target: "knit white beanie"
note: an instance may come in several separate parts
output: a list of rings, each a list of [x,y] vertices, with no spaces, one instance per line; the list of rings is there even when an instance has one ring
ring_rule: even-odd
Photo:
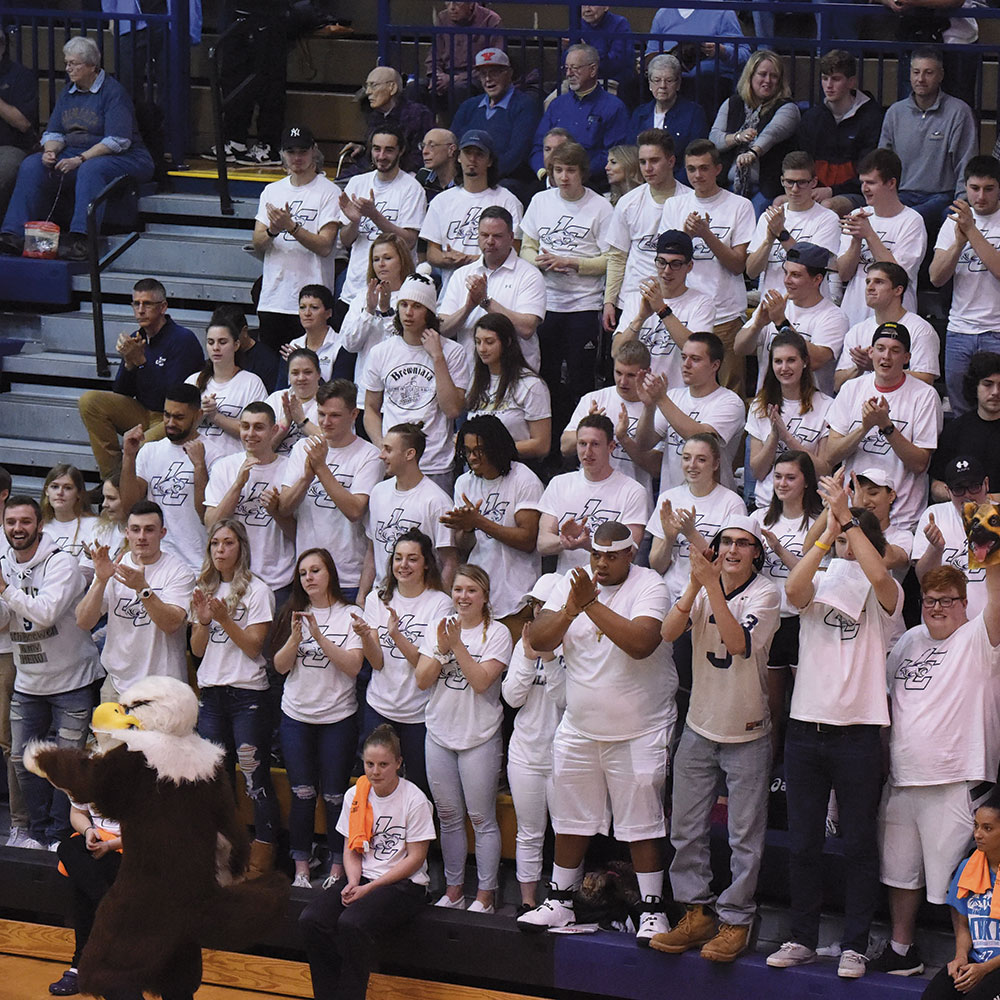
[[[431,276],[431,266],[425,262],[418,265],[416,272],[405,279],[398,294],[397,301],[408,300],[423,305],[432,313],[437,313],[437,294],[436,287]]]

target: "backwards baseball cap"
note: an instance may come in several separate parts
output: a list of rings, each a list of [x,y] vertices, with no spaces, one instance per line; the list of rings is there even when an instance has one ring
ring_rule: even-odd
[[[315,139],[310,129],[305,126],[290,126],[283,132],[281,139],[280,148],[282,151],[296,149],[311,149],[315,143]]]
[[[879,468],[871,467],[855,474],[857,479],[862,479],[874,485],[887,488],[891,490],[895,490],[894,481],[891,476],[886,470]]]
[[[969,455],[960,455],[948,461],[943,474],[943,478],[948,488],[954,491],[961,489],[980,486],[986,478],[987,474],[985,468],[977,457]]]
[[[475,67],[496,66],[510,67],[511,65],[509,58],[505,51],[499,48],[491,47],[480,50],[476,55],[475,60]]]
[[[687,233],[674,229],[658,234],[656,245],[656,253],[672,253],[684,256],[687,261],[693,260],[693,241]]]
[[[492,136],[486,130],[473,129],[465,132],[462,136],[459,143],[459,150],[471,147],[475,147],[492,156],[496,155],[496,147]]]
[[[562,578],[562,575],[557,573],[548,573],[542,575],[522,598],[522,605],[527,603],[530,600],[535,600],[543,604],[548,601],[556,586]]]
[[[872,346],[880,339],[886,338],[895,340],[902,344],[905,350],[909,352],[911,343],[910,334],[908,330],[903,324],[892,321],[887,321],[879,325],[874,332],[872,340]]]
[[[763,548],[764,541],[759,524],[751,517],[744,515],[738,515],[734,514],[728,518],[724,519],[715,537],[720,539],[723,532],[729,529],[736,529],[744,531],[752,535],[760,544]]]
[[[809,242],[801,241],[793,244],[786,253],[786,258],[788,262],[800,264],[808,268],[824,270],[830,270],[829,264],[831,255],[829,251],[825,248]]]

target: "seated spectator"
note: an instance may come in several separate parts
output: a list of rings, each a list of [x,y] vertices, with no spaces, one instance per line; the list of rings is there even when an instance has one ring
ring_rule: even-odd
[[[15,187],[0,230],[0,254],[21,255],[26,221],[53,216],[53,203],[63,194],[73,205],[69,229],[60,239],[59,254],[62,259],[78,261],[87,260],[87,208],[107,184],[126,173],[141,183],[151,180],[155,166],[140,136],[132,101],[122,85],[102,69],[98,45],[90,37],[73,37],[62,47],[69,84],[57,98],[41,139],[43,150],[24,159],[19,167]],[[105,202],[97,211],[98,232],[107,207]]]
[[[607,187],[604,172],[608,148],[626,141],[628,128],[628,113],[624,104],[598,84],[599,54],[592,45],[579,44],[570,46],[566,53],[565,70],[570,92],[556,97],[547,107],[536,130],[530,163],[536,174],[543,168],[543,141],[550,128],[557,126],[567,129],[575,140],[583,146],[589,158],[592,182],[598,190]]]
[[[38,83],[32,72],[12,59],[7,51],[8,42],[6,28],[0,24],[0,217],[5,213],[14,188],[19,166],[34,145],[38,118]]]
[[[765,49],[754,52],[744,67],[737,85],[737,93],[722,103],[708,137],[718,148],[722,157],[723,174],[729,187],[737,194],[751,199],[758,217],[782,191],[780,179],[783,157],[794,148],[794,134],[798,126],[800,114],[797,105],[790,99],[790,89],[784,77],[784,63],[777,54]]]
[[[877,261],[892,261],[902,266],[909,279],[909,285],[904,294],[903,306],[915,312],[917,273],[927,247],[927,232],[923,220],[916,211],[903,205],[897,193],[903,165],[895,152],[880,148],[867,155],[859,165],[860,180],[867,207],[856,210],[842,220],[842,237],[837,265],[840,278],[846,287],[841,305],[851,324],[859,322],[869,314],[864,304],[864,281],[868,266]]]
[[[885,537],[886,547],[883,557],[884,565],[902,585],[908,571],[914,538],[913,529],[906,527],[895,517],[898,510],[894,479],[881,468],[868,468],[854,473],[853,493],[855,505],[874,514]],[[825,513],[818,518],[814,529],[818,538],[823,528]]]
[[[899,197],[902,203],[915,209],[920,215],[932,236],[936,235],[945,208],[964,193],[964,171],[967,162],[978,153],[979,141],[978,125],[969,106],[964,102],[944,92],[941,86],[944,76],[943,62],[939,50],[921,47],[910,56],[910,75],[911,95],[891,105],[886,112],[878,146],[896,151],[903,165],[902,177],[899,183]]]
[[[498,187],[499,173],[497,152],[491,134],[484,130],[473,130],[462,135],[458,144],[458,184],[434,199],[428,207],[419,235],[427,244],[426,261],[441,272],[441,295],[445,292],[456,270],[478,259],[479,215],[485,207],[495,206],[506,208],[514,220],[515,235],[519,235],[523,209],[519,200],[506,188]]]
[[[333,328],[331,322],[336,306],[336,301],[328,285],[306,284],[298,292],[298,312],[299,324],[303,333],[282,346],[281,355],[286,365],[293,351],[307,348],[315,353],[320,364],[320,373],[323,381],[330,381],[335,378],[350,376],[353,372],[353,358],[345,347],[342,334]]]
[[[274,350],[255,337],[250,331],[243,307],[236,303],[224,303],[215,308],[230,318],[240,330],[238,345],[244,370],[251,372],[259,377],[269,392],[275,392],[281,365],[279,356]]]
[[[374,136],[385,127],[397,129],[401,135],[400,148],[402,159],[402,169],[412,174],[421,167],[420,144],[424,136],[434,125],[433,115],[430,109],[417,101],[408,100],[403,91],[403,81],[398,71],[388,66],[378,66],[371,71],[365,81],[362,107],[366,124],[366,136],[363,145],[354,143],[349,147],[354,159],[358,160],[371,145]]]
[[[864,204],[858,167],[861,161],[878,147],[883,115],[881,105],[867,92],[857,88],[857,58],[846,50],[836,49],[823,54],[819,64],[824,101],[802,112],[796,145],[815,159],[818,185],[812,192],[814,200],[842,216]]]
[[[474,336],[475,346],[472,381],[466,399],[466,408],[470,419],[484,414],[498,417],[513,438],[519,459],[542,459],[550,453],[552,426],[550,392],[547,385],[526,365],[517,334],[511,322],[506,316],[495,314],[482,316],[476,325]]]
[[[303,284],[317,284],[334,287],[334,257],[332,253],[342,222],[338,204],[340,189],[322,173],[323,159],[311,131],[306,126],[294,126],[285,130],[281,142],[281,158],[289,176],[265,186],[260,195],[253,236],[253,247],[264,256],[263,281],[257,310],[262,342],[275,351],[299,334],[298,297]]]
[[[708,137],[708,124],[704,110],[701,105],[680,95],[682,76],[681,63],[674,54],[662,53],[649,60],[646,68],[647,80],[653,99],[635,109],[630,120],[628,134],[638,142],[638,136],[648,129],[663,129],[669,132],[674,141],[674,149],[682,151],[695,139]],[[687,179],[682,157],[675,162],[674,173],[676,180],[682,183]]]
[[[973,456],[981,462],[991,483],[996,484],[1000,479],[1000,451],[997,447],[1000,415],[1000,353],[983,352],[972,355],[963,380],[963,399],[967,409],[961,416],[946,423],[931,464],[932,498],[941,503],[948,499],[944,477],[947,462],[959,455]]]
[[[502,48],[504,43],[503,35],[488,33],[502,25],[501,14],[477,2],[458,2],[447,0],[440,11],[436,11],[435,24],[437,28],[467,29],[453,33],[435,33],[425,61],[424,89],[440,97],[446,97],[447,111],[451,112],[472,93],[474,83],[473,64],[478,53],[484,49]],[[483,29],[481,33],[466,33],[471,28]]]
[[[968,410],[962,391],[962,382],[971,358],[976,352],[1000,349],[998,316],[1000,312],[1000,216],[1000,164],[994,157],[976,156],[969,160],[965,168],[965,199],[957,198],[939,232],[930,269],[930,280],[937,288],[944,285],[952,278],[954,282],[945,346],[945,374],[949,400],[953,415],[960,416]]]
[[[455,186],[458,180],[457,139],[453,132],[442,128],[432,128],[424,136],[420,146],[423,165],[414,176],[423,188],[429,204],[440,193]]]
[[[873,370],[871,341],[876,329],[883,323],[892,322],[904,325],[910,334],[911,348],[908,373],[923,381],[932,385],[940,373],[940,345],[938,333],[929,322],[915,313],[904,308],[902,304],[910,280],[903,268],[893,261],[877,261],[869,265],[865,278],[865,305],[873,314],[855,324],[847,331],[836,368],[834,387],[837,392],[848,381]]]
[[[319,359],[314,352],[306,348],[297,348],[292,351],[287,359],[289,388],[271,393],[264,402],[270,406],[276,417],[273,445],[277,452],[286,457],[299,440],[319,434],[316,396],[322,382]]]
[[[484,130],[492,136],[498,157],[499,177],[503,183],[512,178],[525,181],[530,173],[528,164],[532,141],[541,114],[536,99],[514,88],[512,80],[512,70],[509,58],[500,47],[481,50],[476,57],[476,73],[485,95],[470,97],[459,106],[452,120],[452,128],[456,134],[462,135],[471,130]]]
[[[609,6],[582,4],[580,8],[581,29],[579,37],[581,42],[590,45],[597,50],[599,57],[599,77],[606,82],[610,92],[616,94],[634,78],[636,60],[631,26],[627,18],[619,14],[611,13]]]
[[[605,172],[610,190],[605,195],[613,207],[627,193],[643,183],[639,170],[638,151],[635,145],[616,145],[609,149]]]

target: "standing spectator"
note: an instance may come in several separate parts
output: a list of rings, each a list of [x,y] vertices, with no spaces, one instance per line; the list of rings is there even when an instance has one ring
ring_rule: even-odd
[[[19,166],[33,146],[38,118],[38,91],[37,82],[32,72],[13,60],[8,52],[7,28],[0,24],[0,215],[5,213],[14,188]]]
[[[479,218],[483,209],[490,206],[502,206],[512,215],[516,236],[520,233],[522,205],[506,188],[498,187],[499,171],[493,139],[487,131],[475,130],[463,134],[458,144],[458,163],[460,170],[460,185],[448,190],[430,204],[419,234],[427,244],[426,261],[441,271],[441,292],[443,296],[456,269],[475,262],[478,257]]]
[[[107,635],[100,657],[116,697],[137,681],[155,673],[187,681],[186,636],[185,627],[195,582],[194,573],[184,562],[161,549],[161,540],[166,533],[160,505],[141,499],[130,509],[126,531],[127,551],[117,557],[106,545],[96,544],[93,555],[95,573],[93,583],[76,608],[76,623],[84,630],[91,631],[103,615],[108,615]]]
[[[651,58],[646,67],[647,82],[653,99],[639,106],[631,115],[628,133],[638,143],[640,134],[649,129],[663,129],[671,135],[674,149],[683,152],[693,140],[708,137],[708,124],[704,109],[697,103],[681,96],[682,66],[676,55],[663,53]],[[674,174],[677,181],[683,183],[686,179],[682,155],[674,164]]]
[[[432,128],[424,136],[420,146],[423,165],[415,176],[423,188],[429,204],[440,193],[455,186],[458,179],[457,138],[453,132],[442,128]]]
[[[435,630],[424,636],[415,675],[419,688],[432,690],[426,712],[426,758],[428,778],[441,823],[441,847],[445,873],[446,890],[435,906],[481,913],[493,913],[500,858],[501,839],[496,817],[496,797],[503,755],[501,728],[500,679],[511,658],[512,644],[509,631],[492,616],[490,578],[479,566],[464,564],[457,569],[451,591],[455,615],[438,620]],[[474,829],[478,893],[467,908],[463,893],[465,862],[467,855],[466,814]]]
[[[43,533],[53,541],[57,548],[70,554],[79,562],[89,585],[93,577],[93,567],[89,551],[98,527],[98,521],[92,512],[83,476],[79,469],[71,465],[61,463],[49,471],[43,484],[41,503]]]
[[[595,187],[603,187],[605,183],[604,171],[607,151],[610,147],[626,141],[628,128],[628,112],[621,100],[611,95],[598,82],[600,54],[592,45],[576,44],[566,50],[565,71],[570,91],[557,97],[547,107],[536,130],[531,157],[531,167],[537,172],[544,167],[542,145],[546,133],[554,126],[566,128],[577,142],[586,150]]]
[[[587,154],[580,144],[568,141],[553,152],[549,166],[554,186],[535,195],[524,216],[521,257],[535,265],[544,277],[546,288],[546,316],[538,328],[541,361],[538,374],[556,395],[555,427],[563,426],[574,399],[591,390],[595,384],[610,223],[614,210],[608,201],[585,186],[590,170]]]
[[[694,267],[689,277],[690,286],[710,296],[716,303],[714,334],[722,341],[725,353],[718,379],[722,385],[741,394],[745,393],[743,360],[735,355],[732,347],[747,307],[746,289],[743,277],[749,243],[753,237],[756,222],[753,207],[749,200],[719,187],[718,181],[722,168],[720,153],[714,143],[707,139],[694,141],[685,152],[685,164],[689,180],[694,190],[684,197],[667,201],[664,205],[661,230],[678,229],[688,234],[694,242]]]
[[[298,440],[319,434],[316,394],[322,382],[319,359],[314,352],[306,348],[295,348],[289,355],[287,360],[290,388],[272,393],[264,402],[272,409],[276,416],[273,445],[276,452],[286,458]]]
[[[227,317],[240,331],[238,345],[242,358],[242,366],[244,370],[251,372],[259,377],[269,392],[273,392],[277,386],[280,366],[280,360],[277,352],[254,337],[249,328],[243,307],[235,303],[225,303],[217,306],[213,312],[213,318]]]
[[[800,117],[798,107],[791,99],[789,86],[784,77],[784,64],[778,54],[761,48],[751,56],[743,69],[734,95],[721,104],[709,135],[722,154],[724,175],[733,192],[752,200],[758,217],[781,192],[780,178],[784,155],[794,148],[793,136],[798,126]]]
[[[131,304],[140,328],[131,334],[119,333],[115,349],[122,359],[111,391],[89,389],[80,396],[78,405],[102,479],[110,476],[121,462],[121,448],[117,436],[140,424],[150,440],[161,439],[165,390],[200,369],[204,363],[204,354],[199,340],[192,331],[175,323],[167,312],[168,304],[164,287],[156,278],[142,278],[133,285]]]
[[[866,318],[867,310],[864,306],[864,281],[868,266],[877,261],[891,261],[902,266],[909,279],[909,286],[904,294],[903,306],[910,311],[915,311],[917,274],[927,246],[927,233],[923,220],[917,212],[903,204],[897,194],[903,165],[894,151],[879,148],[867,155],[859,165],[861,188],[867,207],[855,210],[842,220],[842,235],[837,265],[840,279],[847,285],[841,305],[852,325]]]
[[[0,626],[10,633],[15,669],[14,686],[10,701],[11,755],[28,817],[27,836],[21,840],[20,847],[47,850],[67,833],[69,822],[69,802],[65,794],[25,768],[23,757],[28,742],[46,739],[51,732],[59,746],[83,749],[88,735],[90,714],[96,703],[95,683],[102,675],[98,652],[89,633],[77,626],[73,610],[86,589],[85,577],[76,560],[68,553],[59,552],[51,541],[42,535],[41,510],[33,498],[19,495],[7,497],[3,518],[7,549],[0,562]]]
[[[610,189],[605,195],[613,208],[623,196],[640,185],[642,181],[639,171],[638,154],[637,147],[633,145],[616,145],[609,149],[605,172]]]
[[[443,10],[436,12],[436,28],[466,29],[452,33],[435,33],[425,61],[426,74],[425,87],[439,98],[445,97],[447,109],[451,114],[457,105],[469,96],[473,88],[473,65],[479,52],[485,49],[501,49],[504,43],[503,35],[489,33],[503,24],[499,13],[476,2],[458,2],[446,0]],[[482,29],[480,33],[471,33],[472,28]]]
[[[818,186],[811,191],[813,199],[841,216],[865,204],[859,176],[859,163],[878,147],[883,115],[881,106],[870,93],[857,88],[857,58],[847,50],[835,49],[824,54],[819,61],[823,102],[802,111],[797,146],[815,159]]]
[[[0,254],[21,255],[26,221],[50,216],[63,187],[74,205],[68,231],[60,238],[59,255],[64,260],[83,261],[88,259],[87,232],[88,206],[112,180],[127,174],[141,184],[151,179],[155,167],[142,141],[131,99],[123,86],[101,68],[101,55],[95,40],[82,36],[71,38],[62,48],[69,84],[57,98],[41,138],[42,152],[31,154],[20,163],[15,186],[0,229]],[[106,203],[97,208],[96,221],[99,233],[106,209]]]
[[[440,303],[441,333],[460,342],[471,355],[474,345],[474,331],[483,315],[497,313],[507,316],[517,331],[526,363],[534,371],[539,370],[540,352],[536,330],[546,314],[546,282],[536,267],[519,257],[516,249],[513,218],[504,207],[492,206],[482,210],[479,217],[479,247],[482,257],[456,270]]]
[[[968,104],[942,91],[944,67],[940,52],[932,48],[919,48],[910,56],[910,77],[911,95],[891,105],[886,112],[878,145],[896,152],[904,166],[899,186],[899,200],[918,211],[932,237],[936,235],[945,208],[963,193],[964,172],[967,162],[978,153],[978,127]]]
[[[354,143],[349,148],[356,158],[372,147],[375,135],[388,128],[390,132],[398,133],[401,168],[408,173],[415,173],[421,167],[420,145],[422,138],[434,125],[433,115],[429,108],[418,102],[407,99],[403,91],[403,81],[397,70],[387,66],[377,66],[369,73],[363,88],[362,108],[366,123],[366,136],[364,145]]]
[[[993,157],[975,156],[966,163],[964,175],[966,200],[957,198],[939,232],[930,271],[931,282],[939,288],[953,278],[954,290],[948,320],[948,333],[945,344],[945,373],[949,402],[954,415],[959,416],[969,411],[962,392],[962,383],[972,355],[979,351],[1000,350],[1000,254],[995,245],[1000,235],[1000,163]]]
[[[334,259],[332,252],[342,222],[338,208],[339,188],[322,173],[323,159],[310,129],[304,126],[290,126],[281,137],[281,160],[289,176],[266,185],[260,196],[253,236],[253,248],[264,256],[263,282],[257,310],[262,342],[275,351],[300,334],[298,314],[299,291],[305,284],[334,285]]]
[[[471,130],[481,130],[490,133],[498,153],[499,176],[502,182],[510,181],[523,182],[529,179],[528,161],[540,114],[536,100],[513,87],[513,73],[509,57],[500,47],[480,50],[475,59],[476,74],[484,91],[483,97],[472,96],[460,105],[452,121],[452,129],[460,136]],[[518,190],[512,185],[515,194],[521,196]]]
[[[293,350],[305,348],[315,352],[320,364],[320,374],[323,381],[330,381],[335,378],[350,375],[351,364],[343,340],[343,336],[330,325],[336,306],[336,302],[330,288],[324,285],[307,284],[300,289],[298,295],[298,319],[303,335],[297,336],[281,348],[282,359],[287,363]]]

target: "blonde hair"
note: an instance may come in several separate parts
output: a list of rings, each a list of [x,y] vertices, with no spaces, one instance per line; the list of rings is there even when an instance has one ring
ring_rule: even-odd
[[[791,94],[788,82],[786,77],[784,64],[780,56],[773,51],[764,49],[755,51],[748,60],[739,79],[736,88],[737,93],[748,108],[757,108],[768,109],[790,98]],[[752,90],[751,82],[753,75],[761,63],[769,60],[775,67],[779,78],[776,93],[769,101],[763,104],[759,104]]]
[[[244,524],[233,518],[222,518],[213,525],[209,531],[206,546],[206,557],[196,584],[197,588],[208,596],[214,595],[219,589],[223,581],[212,559],[211,544],[214,537],[221,529],[228,528],[236,536],[240,549],[240,554],[236,564],[226,603],[231,613],[235,612],[249,588],[253,575],[250,568],[251,555],[249,543]]]
[[[483,620],[483,638],[485,641],[488,628],[492,621],[492,609],[490,603],[491,584],[488,573],[478,565],[463,562],[455,571],[455,580],[462,575],[474,583],[484,592]]]
[[[622,144],[611,147],[608,152],[609,159],[613,155],[621,165],[625,173],[625,178],[622,182],[610,184],[610,201],[613,206],[625,194],[643,184],[639,171],[638,147],[636,145]]]

